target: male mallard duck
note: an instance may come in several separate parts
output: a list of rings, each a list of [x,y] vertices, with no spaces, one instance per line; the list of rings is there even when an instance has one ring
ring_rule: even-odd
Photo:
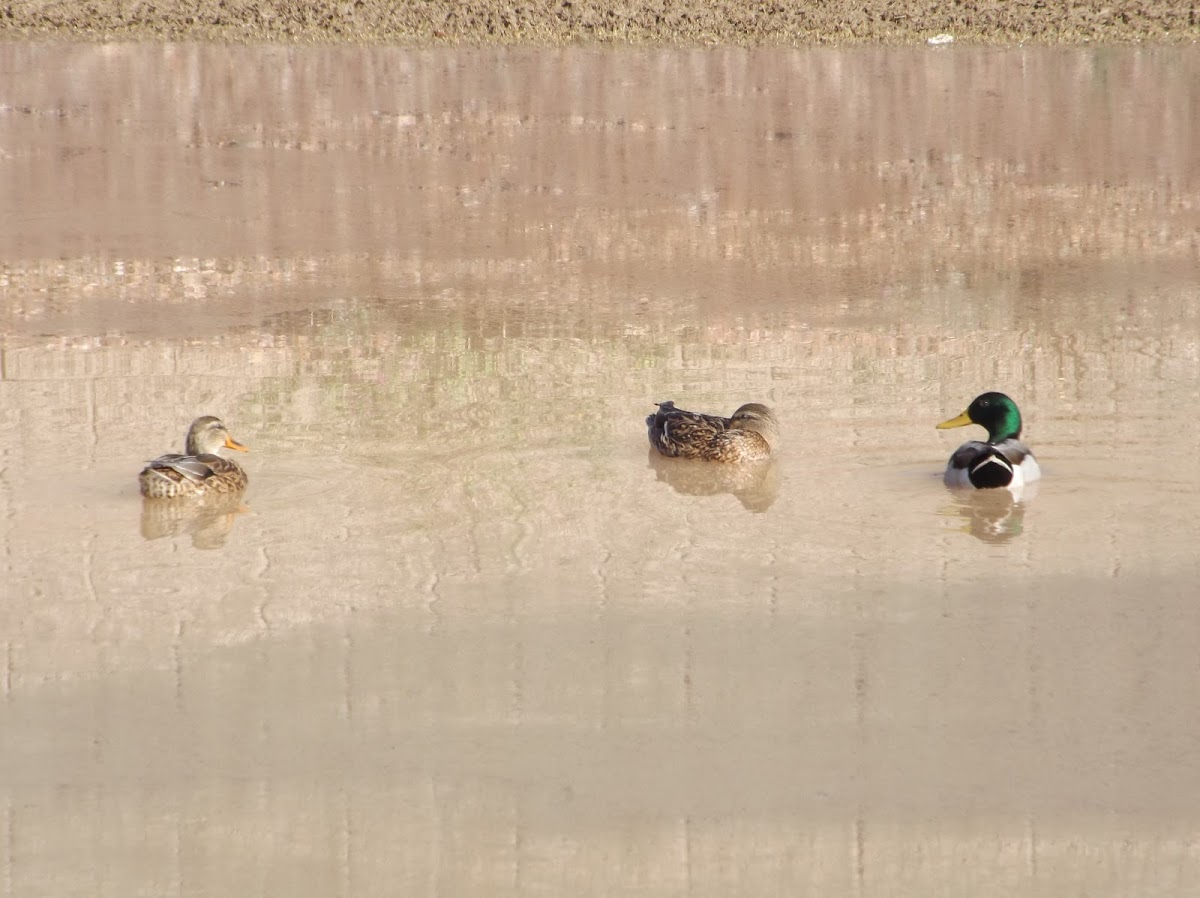
[[[728,418],[691,412],[675,408],[673,401],[658,403],[658,410],[646,418],[650,444],[665,456],[733,463],[760,461],[768,458],[778,440],[778,423],[769,408],[759,403],[743,404]]]
[[[968,441],[958,448],[949,459],[944,475],[944,484],[953,487],[971,487],[981,489],[1007,487],[1016,488],[1040,478],[1040,468],[1032,452],[1020,439],[1022,420],[1016,403],[1004,393],[988,392],[976,397],[965,412],[956,417],[936,425],[939,430],[974,424],[982,425],[988,432],[988,442]]]
[[[235,441],[218,418],[204,415],[194,421],[187,432],[184,454],[165,454],[148,463],[139,475],[140,492],[148,498],[169,498],[190,497],[242,491],[248,483],[247,473],[237,464],[216,454],[221,447],[248,452],[247,447]]]

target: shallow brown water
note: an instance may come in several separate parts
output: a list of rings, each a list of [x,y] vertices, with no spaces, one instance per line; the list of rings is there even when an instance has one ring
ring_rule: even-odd
[[[0,522],[5,546],[0,652],[0,893],[7,895],[1181,895],[1200,888],[1197,567],[1200,157],[1200,53],[1172,50],[487,52],[128,46],[0,45],[0,331]],[[718,477],[648,455],[642,417],[662,399],[725,414],[751,398],[776,407],[788,442],[761,478]],[[1017,396],[1046,475],[1035,497],[960,497],[941,487],[940,469],[965,432],[932,429],[988,387]],[[190,419],[217,413],[251,450],[245,503],[187,516],[142,506],[134,477],[144,458],[177,447]]]

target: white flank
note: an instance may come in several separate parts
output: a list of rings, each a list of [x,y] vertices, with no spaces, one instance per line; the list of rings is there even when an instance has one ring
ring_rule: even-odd
[[[954,488],[974,488],[969,479],[969,471],[965,468],[956,468],[951,464],[947,464],[944,475],[943,481],[946,486]]]
[[[1015,469],[1023,478],[1024,482],[1031,482],[1040,478],[1041,474],[1038,463],[1032,454],[1027,454],[1025,458],[1019,466]]]

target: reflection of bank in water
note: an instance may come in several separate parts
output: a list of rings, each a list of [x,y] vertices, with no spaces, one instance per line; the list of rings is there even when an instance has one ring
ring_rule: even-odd
[[[960,528],[981,540],[994,543],[1006,543],[1023,533],[1023,519],[1029,501],[1036,496],[1039,485],[1035,482],[1016,490],[1002,489],[980,490],[953,490],[954,504],[945,507],[940,513],[947,517],[958,517],[966,520],[966,525]]]
[[[757,513],[765,512],[777,499],[780,483],[779,463],[775,459],[753,464],[725,465],[695,460],[689,460],[664,457],[652,448],[648,452],[649,466],[655,470],[657,480],[668,484],[677,492],[687,495],[708,496],[731,494],[749,511]]]
[[[190,535],[194,547],[198,549],[214,549],[223,546],[239,515],[250,510],[242,502],[242,493],[231,495],[218,495],[190,500],[143,499],[141,519],[141,533],[144,539],[150,540],[181,535]]]

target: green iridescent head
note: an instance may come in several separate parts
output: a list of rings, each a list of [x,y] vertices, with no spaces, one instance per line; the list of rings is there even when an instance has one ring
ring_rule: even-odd
[[[1022,428],[1022,419],[1016,403],[1007,395],[999,392],[987,392],[975,398],[967,409],[960,415],[936,425],[938,429],[946,429],[975,424],[985,427],[988,432],[988,442],[994,444],[1010,438],[1019,439]]]

